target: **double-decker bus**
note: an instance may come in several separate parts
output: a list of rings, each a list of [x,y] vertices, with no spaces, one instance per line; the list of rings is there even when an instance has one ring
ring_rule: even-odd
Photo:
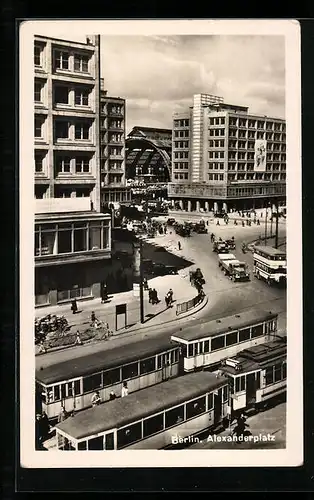
[[[253,272],[254,276],[258,279],[263,279],[270,285],[274,283],[286,283],[287,269],[287,263],[286,252],[269,246],[254,246],[253,258],[254,262]]]

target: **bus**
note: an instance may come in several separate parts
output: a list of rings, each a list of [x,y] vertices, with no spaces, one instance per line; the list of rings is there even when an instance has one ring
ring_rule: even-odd
[[[57,419],[62,407],[69,413],[84,409],[92,405],[91,399],[94,392],[98,390],[102,403],[109,400],[111,390],[120,397],[123,382],[127,382],[129,393],[142,389],[179,375],[180,366],[179,353],[179,347],[171,343],[169,337],[158,338],[155,337],[89,354],[59,362],[44,367],[40,366],[41,356],[38,362],[36,372],[36,412],[40,413],[45,412],[52,422]]]
[[[177,443],[184,439],[188,441],[194,436],[208,430],[215,429],[219,426],[227,426],[229,391],[228,380],[223,377],[217,378],[215,374],[208,372],[198,372],[173,379],[128,395],[99,406],[84,410],[56,425],[56,446],[58,450],[86,450],[165,449],[175,447]]]
[[[287,357],[287,343],[286,336],[242,351],[237,355],[224,361],[216,374],[228,377],[231,397],[231,403],[230,405],[232,418],[235,418],[244,411],[265,409],[269,403],[273,403],[275,399],[278,399],[286,394],[286,387],[287,369],[286,365]]]
[[[258,279],[263,279],[270,285],[275,283],[282,284],[286,283],[287,269],[287,265],[286,252],[269,246],[254,246],[253,258],[254,262],[253,267],[253,272],[254,276]]]
[[[250,348],[268,341],[271,337],[276,336],[277,330],[278,314],[254,308],[240,313],[186,328],[171,336],[172,341],[181,346],[181,352],[183,366],[185,372],[189,372],[204,368],[215,369],[222,360],[235,355],[242,350],[246,348]]]

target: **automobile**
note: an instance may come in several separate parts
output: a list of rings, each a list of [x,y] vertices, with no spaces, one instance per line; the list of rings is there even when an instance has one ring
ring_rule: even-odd
[[[166,265],[161,263],[157,263],[153,262],[152,269],[152,274],[155,275],[173,275],[178,274],[178,270],[176,266]]]
[[[175,220],[174,218],[168,218],[167,223],[169,225],[174,225],[176,221]]]

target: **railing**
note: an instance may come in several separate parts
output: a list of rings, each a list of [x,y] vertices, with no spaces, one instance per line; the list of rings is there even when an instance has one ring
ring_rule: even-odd
[[[176,315],[179,315],[185,313],[198,305],[204,300],[205,296],[204,292],[197,295],[197,296],[190,300],[176,305]]]

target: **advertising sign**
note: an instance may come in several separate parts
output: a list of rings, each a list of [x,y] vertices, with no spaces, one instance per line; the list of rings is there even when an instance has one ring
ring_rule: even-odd
[[[264,140],[259,139],[255,141],[255,156],[254,167],[254,171],[259,172],[264,172],[266,169],[266,148],[267,144],[265,140]]]

